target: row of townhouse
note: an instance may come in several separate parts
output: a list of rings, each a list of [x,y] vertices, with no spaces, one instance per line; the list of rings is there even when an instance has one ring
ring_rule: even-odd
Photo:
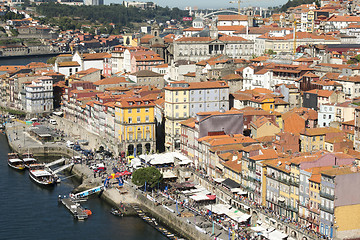
[[[309,227],[313,230],[330,238],[343,238],[356,235],[358,227],[351,222],[358,220],[354,214],[348,216],[349,211],[359,212],[360,202],[360,195],[353,192],[360,180],[360,171],[353,163],[357,160],[353,156],[340,152],[345,148],[333,149],[330,152],[318,149],[325,149],[326,139],[340,136],[344,134],[341,130],[330,128],[321,128],[300,132],[300,138],[295,138],[295,135],[288,134],[286,142],[280,139],[285,133],[276,134],[276,138],[280,140],[278,145],[274,144],[281,152],[281,147],[285,145],[290,146],[292,141],[297,145],[300,139],[302,149],[306,145],[313,146],[310,150],[295,154],[281,154],[272,148],[266,148],[255,140],[240,134],[242,125],[240,119],[244,117],[243,112],[236,110],[225,112],[210,112],[198,113],[196,117],[181,122],[181,152],[193,160],[194,167],[201,170],[216,181],[223,181],[219,179],[229,179],[242,187],[247,193],[249,199],[272,210],[278,215],[298,222],[303,226]],[[216,123],[222,121],[221,128]],[[351,141],[347,148],[352,149]]]
[[[135,155],[152,152],[156,152],[155,106],[154,102],[156,98],[149,96],[140,96],[136,95],[136,88],[132,90],[123,89],[114,94],[93,89],[77,90],[71,91],[67,101],[64,101],[63,109],[65,117],[84,126],[90,131],[102,137],[113,144],[118,152],[123,152],[129,155]]]

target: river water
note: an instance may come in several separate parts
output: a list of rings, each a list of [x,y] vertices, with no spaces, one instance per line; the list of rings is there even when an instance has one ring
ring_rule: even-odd
[[[75,220],[67,209],[62,205],[58,203],[58,194],[66,195],[78,184],[69,178],[65,179],[59,184],[52,188],[44,188],[35,184],[29,177],[27,171],[23,172],[19,172],[7,166],[7,154],[10,150],[5,136],[0,133],[0,240],[14,239],[45,240],[69,239],[73,240],[112,239],[137,240],[141,239],[152,240],[161,240],[166,239],[161,233],[157,231],[138,217],[117,217],[110,214],[111,206],[102,201],[96,196],[91,197],[88,201],[81,204],[91,210],[93,214],[86,221],[79,221]],[[64,174],[61,178],[65,178]]]

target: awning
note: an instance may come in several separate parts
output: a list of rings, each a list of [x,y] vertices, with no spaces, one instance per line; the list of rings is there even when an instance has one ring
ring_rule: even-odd
[[[279,196],[278,201],[284,202],[285,200],[285,198],[281,197],[280,198]]]
[[[226,179],[220,178],[214,178],[213,180],[218,183],[220,183],[224,181]]]
[[[240,195],[245,195],[249,193],[239,188],[234,188],[230,190],[232,191],[230,192],[236,193]]]
[[[192,160],[187,159],[186,160],[182,160],[180,163],[179,161],[179,165],[185,165],[189,164],[193,162]]]
[[[177,178],[177,177],[173,172],[169,171],[167,172],[163,172],[163,177],[164,179]]]
[[[241,187],[240,186],[240,184],[229,178],[225,179],[222,183],[222,184],[230,189],[237,188]]]
[[[288,235],[281,232],[277,230],[274,231],[268,234],[268,239],[271,240],[280,240],[285,239],[289,236]]]
[[[251,231],[252,230],[255,232],[262,232],[266,230],[265,228],[258,226],[256,227],[251,227]]]
[[[239,223],[248,221],[248,219],[252,216],[248,214],[245,214],[243,215],[239,218],[238,217],[238,221]]]
[[[195,201],[204,201],[209,200],[208,196],[206,195],[194,195],[189,197]]]
[[[216,195],[206,195],[209,199],[210,200],[215,200],[216,199]]]

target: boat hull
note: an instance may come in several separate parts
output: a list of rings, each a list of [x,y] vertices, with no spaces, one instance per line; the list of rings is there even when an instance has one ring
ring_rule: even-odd
[[[9,162],[8,161],[8,166],[16,170],[22,171],[25,170],[25,166],[23,165],[13,165]]]
[[[52,181],[51,182],[47,181],[42,181],[37,178],[30,172],[29,175],[32,180],[39,185],[44,186],[50,186],[48,187],[54,186],[56,182],[55,179]]]

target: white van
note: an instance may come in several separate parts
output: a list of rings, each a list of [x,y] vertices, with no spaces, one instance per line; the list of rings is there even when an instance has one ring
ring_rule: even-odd
[[[54,125],[58,125],[57,124],[56,120],[52,119],[49,120],[50,124]]]
[[[68,140],[66,143],[66,146],[70,148],[73,148],[74,147],[74,143],[73,142]]]

